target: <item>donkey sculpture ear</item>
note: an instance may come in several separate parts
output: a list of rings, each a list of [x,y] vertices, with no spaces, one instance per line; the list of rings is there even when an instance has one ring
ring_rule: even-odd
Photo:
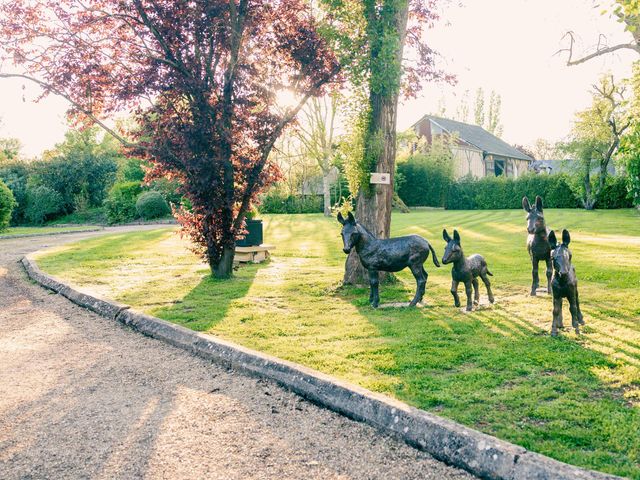
[[[443,229],[443,238],[448,244],[451,240],[451,238],[446,230],[447,229]]]
[[[570,240],[570,235],[568,230],[564,229],[562,235],[562,242],[565,247],[566,247],[570,244],[571,238]]]
[[[355,225],[356,221],[352,213],[348,211],[347,222],[352,224]]]
[[[453,238],[456,243],[460,244],[460,236],[457,230],[454,229],[453,234],[454,232],[454,234]]]
[[[529,201],[527,197],[525,195],[522,200],[522,204],[523,208],[527,213],[531,211],[531,206]]]
[[[345,220],[341,212],[338,212],[337,219],[339,223],[343,225],[345,224]]]
[[[539,212],[542,212],[543,208],[542,198],[540,196],[536,196],[535,203],[536,210]]]
[[[548,238],[549,243],[552,249],[555,249],[557,246],[557,239],[554,231],[552,230],[549,235]]]

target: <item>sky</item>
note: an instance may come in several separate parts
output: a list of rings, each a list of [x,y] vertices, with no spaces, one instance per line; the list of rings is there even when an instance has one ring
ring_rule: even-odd
[[[435,113],[443,100],[448,112],[453,114],[465,90],[469,90],[471,109],[476,90],[480,87],[488,94],[492,89],[502,97],[501,119],[503,126],[503,138],[511,144],[531,145],[539,137],[555,142],[566,136],[570,130],[575,113],[590,104],[590,89],[602,73],[612,72],[617,78],[629,77],[631,64],[637,57],[633,52],[611,54],[579,66],[566,67],[566,55],[555,55],[560,48],[567,47],[561,38],[569,29],[576,33],[578,41],[576,48],[578,53],[592,50],[602,32],[610,45],[629,37],[614,20],[601,14],[593,0],[465,0],[459,3],[452,0],[441,11],[442,20],[428,34],[427,41],[439,54],[439,66],[449,73],[455,74],[458,80],[455,86],[438,83],[427,83],[418,99],[401,102],[398,113],[398,130],[405,130],[427,113]],[[64,100],[52,97],[33,104],[39,92],[36,87],[18,80],[0,80],[0,137],[16,137],[22,142],[24,154],[30,157],[39,155],[62,140],[67,127],[64,113],[67,107]]]

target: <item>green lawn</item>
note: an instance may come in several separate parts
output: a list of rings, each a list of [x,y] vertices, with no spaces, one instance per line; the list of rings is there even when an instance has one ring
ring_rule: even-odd
[[[64,246],[40,256],[41,268],[85,289],[196,330],[208,332],[351,381],[566,462],[640,479],[640,214],[633,210],[608,211],[546,210],[547,224],[557,229],[568,228],[572,235],[573,260],[580,280],[580,298],[587,325],[579,338],[569,329],[559,338],[549,337],[552,305],[549,297],[530,298],[531,269],[526,250],[525,214],[521,211],[449,211],[426,209],[393,216],[393,235],[416,233],[430,239],[440,257],[443,252],[442,227],[459,229],[466,254],[482,253],[489,262],[497,303],[467,314],[453,307],[450,289],[450,267],[434,268],[430,258],[424,266],[430,274],[425,299],[425,309],[373,309],[367,305],[367,289],[340,288],[344,262],[338,222],[318,215],[266,216],[265,240],[278,246],[269,263],[239,268],[233,281],[214,281],[172,228],[102,237]],[[412,275],[404,270],[395,285],[381,285],[381,302],[409,301],[415,288]],[[565,326],[571,322],[565,303]],[[481,285],[482,300],[487,295]]]
[[[16,235],[30,235],[54,233],[69,232],[78,232],[96,229],[98,227],[92,226],[88,226],[59,227],[52,227],[48,226],[40,227],[11,227],[0,232],[0,237]]]

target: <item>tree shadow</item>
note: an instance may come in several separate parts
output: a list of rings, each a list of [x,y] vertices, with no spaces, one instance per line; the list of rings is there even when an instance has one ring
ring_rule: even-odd
[[[363,290],[347,290],[343,292],[344,300],[358,304],[358,312],[378,329],[394,361],[378,367],[380,372],[396,378],[394,393],[399,399],[565,462],[621,475],[640,476],[640,438],[631,432],[640,431],[640,404],[625,397],[626,389],[610,380],[620,375],[620,362],[597,347],[605,342],[587,334],[577,338],[568,327],[559,338],[550,337],[547,325],[509,310],[501,304],[464,314],[440,296],[431,300],[426,308],[375,310],[362,301]],[[402,288],[392,291],[387,288],[386,301],[407,296]],[[626,348],[624,354],[629,355],[634,366],[640,355]]]

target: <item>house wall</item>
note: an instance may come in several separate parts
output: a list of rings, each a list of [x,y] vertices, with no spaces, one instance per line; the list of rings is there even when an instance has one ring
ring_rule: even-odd
[[[485,159],[485,172],[484,176],[495,176],[495,162],[500,161],[504,163],[504,175],[512,178],[516,178],[524,174],[528,171],[529,162],[525,160],[517,159],[506,157],[490,155],[487,155]]]
[[[454,178],[460,178],[470,174],[474,177],[479,178],[485,176],[485,170],[482,151],[475,149],[462,146],[454,146],[451,148],[454,161]]]

